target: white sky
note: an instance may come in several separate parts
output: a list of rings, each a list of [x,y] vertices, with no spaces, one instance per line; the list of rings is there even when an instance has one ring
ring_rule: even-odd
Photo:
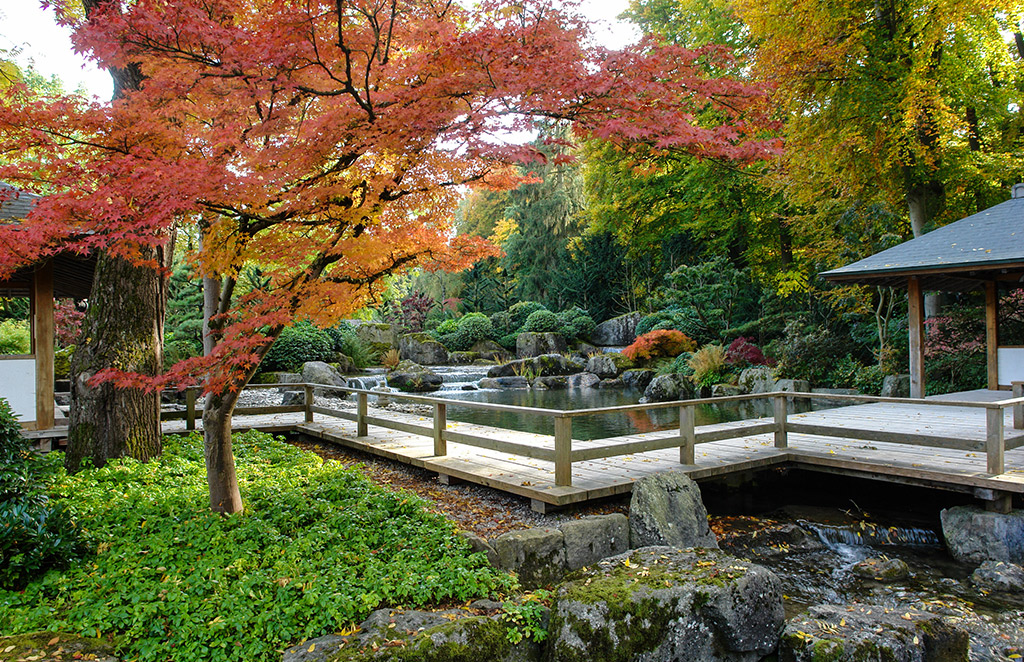
[[[15,52],[15,62],[24,67],[30,63],[45,78],[55,74],[63,81],[65,88],[70,91],[81,87],[96,97],[105,100],[111,97],[112,85],[107,72],[98,70],[83,58],[73,52],[67,30],[56,25],[51,11],[42,10],[40,0],[0,0],[0,48]],[[614,18],[628,7],[629,0],[582,0],[581,8],[588,17],[601,23],[605,28],[597,30],[598,39],[610,48],[618,48],[638,38],[635,28]]]

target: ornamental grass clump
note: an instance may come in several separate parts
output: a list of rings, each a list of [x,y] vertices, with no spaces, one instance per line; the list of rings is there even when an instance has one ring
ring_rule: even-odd
[[[448,520],[429,510],[426,503],[414,495],[378,487],[358,472],[291,446],[262,432],[235,435],[234,447],[245,511],[227,517],[209,510],[201,435],[166,439],[163,455],[145,464],[125,459],[70,476],[59,474],[50,486],[51,491],[74,498],[78,514],[98,543],[98,555],[65,571],[53,571],[27,585],[24,592],[0,591],[0,635],[48,630],[114,637],[125,660],[278,661],[282,649],[301,640],[340,631],[364,619],[372,610],[387,605],[422,607],[504,593],[514,588],[514,580],[489,566],[482,554],[473,554]]]
[[[690,378],[697,386],[708,387],[723,382],[728,374],[726,349],[721,345],[709,344],[694,353],[689,360],[689,365],[693,372]]]

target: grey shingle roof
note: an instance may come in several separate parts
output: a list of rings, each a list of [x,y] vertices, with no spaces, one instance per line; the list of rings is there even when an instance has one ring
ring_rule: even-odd
[[[20,191],[0,181],[0,222],[8,220],[15,220],[25,218],[35,200],[39,198],[40,196],[24,191]]]
[[[856,262],[821,274],[828,280],[876,284],[898,284],[911,275],[951,276],[958,278],[1024,268],[1024,197],[1017,197]],[[938,282],[931,282],[938,289]]]

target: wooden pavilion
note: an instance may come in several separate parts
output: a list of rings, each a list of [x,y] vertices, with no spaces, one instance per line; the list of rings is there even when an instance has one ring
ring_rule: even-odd
[[[7,279],[0,279],[0,297],[28,297],[30,307],[31,348],[29,354],[11,355],[0,355],[0,396],[7,400],[25,428],[29,430],[49,430],[55,426],[54,373],[54,355],[55,341],[54,304],[55,298],[88,298],[92,283],[95,259],[65,254],[60,254],[21,269]],[[0,183],[0,223],[16,223],[27,215],[38,196]]]
[[[911,397],[923,398],[925,391],[924,348],[924,315],[923,292],[928,291],[944,291],[961,292],[980,289],[985,291],[987,372],[987,385],[990,390],[1009,388],[1012,381],[1024,380],[1024,346],[999,346],[998,319],[998,290],[1024,287],[1024,183],[1013,186],[1011,199],[980,212],[854,263],[821,274],[827,279],[834,282],[906,288],[908,292]]]

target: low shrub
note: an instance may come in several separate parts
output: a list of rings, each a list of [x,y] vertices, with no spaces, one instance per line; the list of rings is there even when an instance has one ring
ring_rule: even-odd
[[[560,320],[556,314],[547,310],[537,310],[530,314],[522,328],[526,332],[540,333],[553,332],[559,332],[561,325]]]
[[[678,374],[688,376],[693,375],[693,369],[690,365],[690,360],[693,355],[691,352],[683,352],[673,359],[664,361],[659,364],[657,370],[658,374]]]
[[[508,310],[510,321],[510,327],[512,331],[522,328],[530,315],[539,310],[548,310],[542,303],[531,301],[523,301],[512,305]]]
[[[701,387],[708,387],[722,382],[726,380],[728,372],[725,349],[722,345],[710,344],[703,347],[692,355],[688,363],[693,371],[691,378],[694,383]]]
[[[468,313],[458,320],[458,325],[455,333],[462,348],[455,351],[468,351],[473,344],[481,340],[489,339],[492,335],[493,327],[490,318],[483,313],[475,312],[473,313]]]
[[[861,368],[858,372],[853,383],[853,387],[862,393],[870,395],[880,395],[885,377],[883,370],[876,364],[872,364]]]
[[[515,351],[518,335],[519,334],[513,332],[500,337],[497,341],[499,345],[508,350]]]
[[[201,435],[166,438],[163,455],[145,464],[126,459],[57,479],[51,489],[75,496],[76,508],[100,544],[96,558],[30,583],[22,593],[0,591],[0,634],[15,634],[47,629],[115,637],[121,644],[122,658],[146,661],[279,661],[280,650],[297,642],[346,629],[382,605],[423,607],[503,593],[515,588],[513,578],[489,566],[483,554],[474,554],[449,522],[414,495],[377,487],[360,473],[291,446],[262,432],[235,435],[234,448],[245,512],[226,517],[209,511]]]
[[[832,388],[856,388],[856,382],[859,374],[865,366],[848,354],[843,357],[835,361],[833,368],[829,372],[825,382],[820,385]]]
[[[784,338],[777,340],[770,345],[769,352],[777,361],[776,372],[779,378],[798,379],[807,379],[814,385],[826,383],[838,357],[845,356],[850,350],[850,341],[844,339],[829,329],[814,327],[806,328],[798,319],[787,324]]]
[[[72,345],[55,350],[54,359],[54,373],[55,379],[69,379],[70,375],[70,366],[75,347]]]
[[[268,351],[261,364],[261,371],[295,371],[304,363],[311,361],[320,361],[329,362],[331,358],[333,343],[327,332],[314,326],[308,322],[300,322],[291,327],[285,328]]]
[[[633,361],[647,361],[659,358],[670,358],[675,357],[685,352],[692,352],[696,347],[694,341],[678,330],[656,330],[641,335],[630,345],[623,350],[622,354]]]
[[[31,579],[52,567],[59,568],[74,562],[89,552],[86,538],[64,501],[52,499],[45,492],[43,480],[61,468],[52,459],[44,458],[33,451],[28,440],[22,437],[20,427],[6,400],[0,398],[0,589],[17,591],[23,588]]]
[[[588,337],[597,325],[591,316],[584,310],[578,307],[573,308],[559,312],[557,315],[560,325],[559,331],[568,339],[580,339]]]
[[[434,331],[439,335],[450,334],[455,332],[458,327],[458,319],[453,318],[451,319],[447,319],[438,324]]]
[[[29,354],[31,350],[30,328],[28,320],[21,320],[7,319],[0,322],[0,355],[6,355]]]
[[[726,361],[729,365],[742,368],[759,365],[769,365],[770,361],[766,358],[761,349],[754,344],[748,339],[741,336],[732,341],[726,350]]]

